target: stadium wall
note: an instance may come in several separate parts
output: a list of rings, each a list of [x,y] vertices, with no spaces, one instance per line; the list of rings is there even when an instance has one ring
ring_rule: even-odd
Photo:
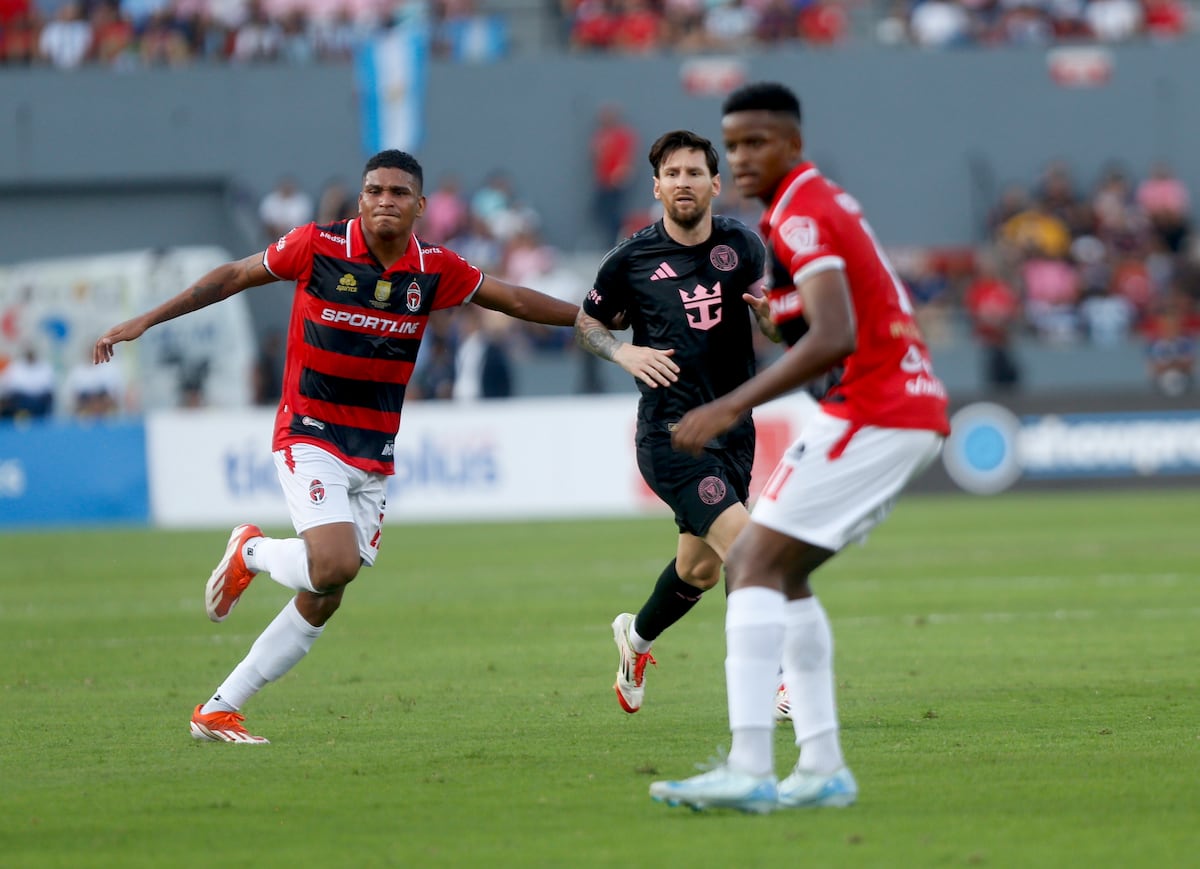
[[[268,448],[275,415],[267,409],[152,412],[145,420],[85,425],[70,422],[0,427],[0,529],[115,523],[169,527],[226,527],[248,520],[270,527],[285,528],[289,521]],[[396,473],[388,488],[388,522],[401,524],[468,520],[501,521],[619,516],[667,516],[666,510],[639,477],[633,445],[636,402],[628,395],[566,399],[532,399],[466,404],[429,403],[409,408],[395,446]],[[967,491],[985,495],[1017,488],[1200,485],[1200,412],[1138,393],[1115,402],[1068,396],[1053,401],[960,405],[943,458],[912,487],[917,492]],[[758,439],[752,499],[814,408],[805,396],[791,395],[756,410]],[[78,454],[79,443],[87,444],[87,460],[64,472],[62,456]]]
[[[362,161],[358,100],[352,66],[201,67],[173,70],[3,70],[0,94],[0,263],[73,251],[85,253],[185,244],[216,244],[247,253],[254,242],[213,211],[213,202],[254,204],[282,173],[295,174],[315,190],[332,176],[355,178]],[[1065,157],[1086,184],[1113,160],[1140,176],[1156,158],[1169,159],[1193,190],[1200,189],[1200,103],[1190,97],[1191,83],[1200,80],[1200,54],[1193,43],[1127,45],[1109,49],[1111,76],[1099,87],[1066,87],[1055,82],[1045,51],[1033,49],[939,52],[852,46],[826,51],[787,49],[725,59],[738,76],[781,79],[796,85],[805,103],[809,154],[863,200],[885,244],[962,244],[977,240],[982,214],[1001,186],[1012,181],[1033,182],[1049,159]],[[549,240],[567,250],[606,248],[590,229],[587,143],[596,109],[607,100],[621,103],[646,143],[666,128],[684,126],[716,138],[720,96],[704,92],[708,79],[695,57],[553,57],[515,59],[486,66],[431,64],[420,153],[432,182],[444,173],[456,173],[469,188],[500,167],[542,215]]]

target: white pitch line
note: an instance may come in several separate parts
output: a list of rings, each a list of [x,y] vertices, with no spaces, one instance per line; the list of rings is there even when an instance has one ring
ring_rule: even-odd
[[[895,616],[857,616],[839,617],[835,614],[830,617],[835,626],[840,625],[859,627],[874,626],[899,622],[937,624],[996,623],[1009,623],[1029,621],[1083,621],[1107,616],[1109,611],[1085,609],[1081,610],[1059,610],[1047,611],[907,614]],[[1121,610],[1119,615],[1122,619],[1133,618],[1150,620],[1165,619],[1189,619],[1200,618],[1200,607],[1178,609],[1156,608]]]

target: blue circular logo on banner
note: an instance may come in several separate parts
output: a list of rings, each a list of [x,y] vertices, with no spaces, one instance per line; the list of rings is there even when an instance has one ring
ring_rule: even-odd
[[[1008,488],[1020,478],[1022,469],[1018,454],[1019,419],[1010,411],[999,405],[988,403],[975,403],[961,409],[951,418],[951,432],[943,451],[943,463],[951,479],[964,490],[978,494],[993,494]]]

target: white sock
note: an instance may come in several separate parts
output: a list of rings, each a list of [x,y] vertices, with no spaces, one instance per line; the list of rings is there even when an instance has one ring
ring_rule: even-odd
[[[788,689],[796,744],[801,750],[798,768],[825,774],[833,773],[845,764],[840,745],[833,668],[833,637],[828,617],[816,597],[787,601],[785,609],[786,634],[783,651],[784,681]]]
[[[316,592],[309,575],[307,545],[302,538],[277,539],[266,537],[248,539],[242,553],[247,567],[258,572],[265,572],[275,581],[291,590]]]
[[[297,609],[294,600],[289,601],[253,644],[249,652],[220,686],[212,698],[202,709],[202,714],[217,711],[237,711],[250,698],[269,682],[279,679],[304,657],[325,628],[313,626],[306,621]]]
[[[764,587],[753,586],[732,591],[727,598],[726,626],[727,654],[725,664],[730,725],[732,740],[728,761],[729,768],[755,775],[773,774],[774,697],[778,686],[779,665],[784,639],[784,597],[781,592]]]
[[[636,628],[636,618],[631,622],[628,633],[628,637],[631,646],[636,653],[641,654],[649,652],[653,644],[653,640],[646,640],[637,633]]]

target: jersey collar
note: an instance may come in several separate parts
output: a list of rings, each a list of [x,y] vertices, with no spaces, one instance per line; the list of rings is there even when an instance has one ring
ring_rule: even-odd
[[[404,255],[386,271],[402,270],[408,272],[424,273],[424,251],[414,233],[410,235],[408,246]],[[362,230],[360,218],[355,218],[350,221],[347,234],[347,242],[348,252],[351,257],[369,257],[373,256],[367,244]]]
[[[779,184],[772,202],[764,212],[760,225],[765,237],[784,218],[788,206],[801,187],[809,181],[821,176],[814,164],[809,161],[803,161],[791,170]]]

